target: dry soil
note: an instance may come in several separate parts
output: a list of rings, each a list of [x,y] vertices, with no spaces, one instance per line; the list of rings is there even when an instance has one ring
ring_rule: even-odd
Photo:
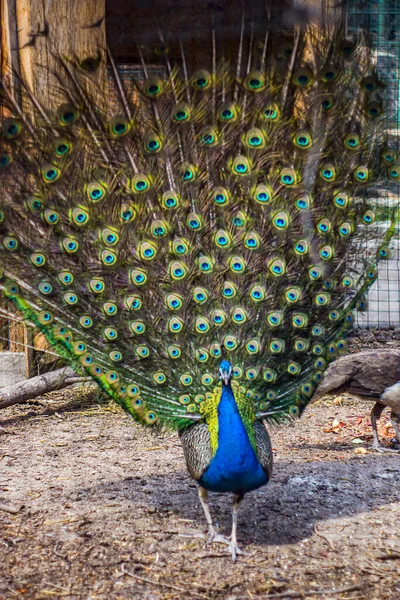
[[[311,405],[296,425],[271,430],[275,459],[274,476],[269,486],[247,495],[240,515],[239,542],[245,554],[233,565],[223,545],[204,546],[205,523],[195,485],[186,472],[181,448],[176,434],[151,432],[135,425],[131,419],[114,406],[100,402],[91,389],[76,388],[50,394],[32,403],[7,409],[0,413],[0,503],[17,512],[0,511],[0,599],[144,599],[149,600],[195,598],[227,600],[273,598],[400,600],[400,454],[378,454],[369,450],[371,441],[369,415],[371,404],[347,397]],[[211,498],[213,515],[222,533],[230,533],[230,497],[217,494]],[[384,417],[380,431],[387,442],[393,434]]]

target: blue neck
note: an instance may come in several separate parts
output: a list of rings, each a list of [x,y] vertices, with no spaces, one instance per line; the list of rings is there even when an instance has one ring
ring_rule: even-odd
[[[218,407],[218,421],[219,425],[218,438],[218,448],[208,468],[203,475],[199,483],[204,487],[213,491],[244,493],[267,483],[267,477],[261,466],[253,449],[238,409],[231,386],[223,385],[221,398]]]
[[[218,412],[220,416],[227,410],[229,405],[230,406],[238,411],[232,388],[230,383],[226,384],[228,385],[223,384],[222,387],[221,399],[218,408]]]

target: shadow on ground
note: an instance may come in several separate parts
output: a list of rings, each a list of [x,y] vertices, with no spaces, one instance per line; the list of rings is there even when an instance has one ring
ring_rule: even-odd
[[[364,513],[399,499],[398,482],[400,471],[400,461],[392,461],[385,456],[373,455],[362,459],[356,458],[339,462],[327,461],[304,463],[276,461],[273,478],[269,485],[246,496],[240,515],[240,536],[244,542],[269,545],[279,545],[297,542],[311,536],[316,525],[324,521]],[[76,489],[72,498],[77,502],[84,499],[86,503],[113,500],[129,506],[134,510],[140,506],[151,507],[161,516],[174,512],[179,518],[194,522],[187,529],[203,531],[206,525],[198,498],[196,487],[183,471],[149,477],[133,476],[117,481],[110,481],[97,486]],[[226,535],[230,529],[230,495],[210,494],[213,519]]]

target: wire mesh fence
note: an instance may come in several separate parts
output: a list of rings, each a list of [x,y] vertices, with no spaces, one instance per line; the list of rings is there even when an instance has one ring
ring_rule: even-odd
[[[400,146],[398,140],[400,120],[399,104],[400,92],[399,80],[400,56],[400,0],[351,0],[348,6],[347,23],[350,34],[363,29],[371,36],[376,55],[377,75],[384,85],[385,109],[385,135],[388,146],[398,151]],[[357,314],[356,321],[359,326],[383,326],[400,324],[400,213],[398,209],[400,186],[396,181],[388,181],[379,191],[379,197],[376,201],[377,220],[382,227],[388,227],[393,218],[396,222],[396,228],[391,244],[390,260],[380,262],[378,268],[378,277],[369,292],[367,311]]]
[[[349,0],[347,7],[347,27],[349,35],[364,30],[371,37],[376,58],[376,65],[378,77],[384,86],[385,110],[385,120],[384,127],[387,146],[399,151],[400,98],[400,0]],[[372,327],[392,325],[400,325],[400,211],[398,207],[400,195],[400,183],[389,180],[376,190],[376,198],[371,198],[371,204],[375,206],[376,220],[375,227],[389,228],[394,218],[396,222],[396,228],[390,245],[391,249],[390,259],[379,263],[377,280],[370,289],[366,310],[356,314],[356,325],[363,327]],[[117,67],[126,92],[133,103],[138,102],[138,93],[134,82],[145,78],[143,67],[137,64],[119,64]],[[147,77],[156,75],[165,76],[164,68],[159,65],[147,65]],[[370,260],[372,255],[368,240],[370,236],[366,230],[362,234],[364,240],[365,256]],[[110,103],[116,102],[116,91],[114,81],[110,69]]]

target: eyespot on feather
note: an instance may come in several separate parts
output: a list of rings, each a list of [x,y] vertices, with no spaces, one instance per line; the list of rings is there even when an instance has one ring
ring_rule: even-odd
[[[312,82],[313,78],[313,74],[310,68],[306,66],[303,66],[296,70],[293,76],[293,82],[296,86],[301,87],[308,87]]]
[[[94,203],[98,202],[105,199],[107,195],[107,187],[105,183],[100,181],[96,182],[89,183],[86,187],[86,193],[90,201]]]
[[[52,184],[56,182],[60,178],[61,174],[61,169],[57,165],[50,163],[45,163],[41,168],[42,178],[46,184]]]
[[[157,76],[153,76],[145,80],[143,84],[143,90],[146,95],[147,96],[152,99],[156,99],[163,93],[164,89],[164,83],[161,78]]]
[[[280,183],[286,187],[292,187],[298,184],[300,180],[299,174],[292,168],[284,168],[280,173]]]
[[[293,143],[296,147],[300,149],[305,150],[311,147],[312,145],[312,139],[310,133],[306,130],[301,130],[292,135],[292,139]]]
[[[172,119],[177,123],[184,123],[190,121],[191,117],[191,110],[190,106],[186,103],[179,103],[173,108],[172,115]]]
[[[234,103],[230,102],[225,102],[218,110],[218,119],[224,123],[228,123],[236,121],[238,116],[238,109]]]
[[[243,155],[240,155],[233,160],[231,169],[234,175],[241,177],[246,177],[251,174],[252,166],[251,168],[251,163],[247,157]]]
[[[199,91],[205,91],[209,89],[212,85],[212,78],[210,73],[206,69],[202,69],[196,72],[195,72],[193,76],[191,81],[194,88]]]
[[[248,90],[255,93],[261,92],[265,87],[266,82],[265,75],[260,71],[255,70],[248,73],[244,80],[244,85],[246,88]]]
[[[148,132],[145,136],[143,142],[144,149],[147,154],[157,154],[162,150],[163,146],[162,138],[154,132]]]
[[[57,110],[57,115],[59,124],[63,126],[69,126],[75,123],[79,119],[80,115],[79,111],[74,105],[65,103],[61,105]]]
[[[131,188],[134,194],[138,194],[138,195],[147,193],[151,188],[151,182],[149,177],[143,173],[134,176],[131,181]]]
[[[264,108],[262,113],[265,120],[272,123],[275,123],[279,121],[281,116],[281,113],[279,105],[275,103],[268,103]]]
[[[109,123],[108,126],[111,136],[115,138],[119,138],[125,136],[130,132],[131,124],[128,119],[121,115],[116,115],[118,116],[113,117]]]

